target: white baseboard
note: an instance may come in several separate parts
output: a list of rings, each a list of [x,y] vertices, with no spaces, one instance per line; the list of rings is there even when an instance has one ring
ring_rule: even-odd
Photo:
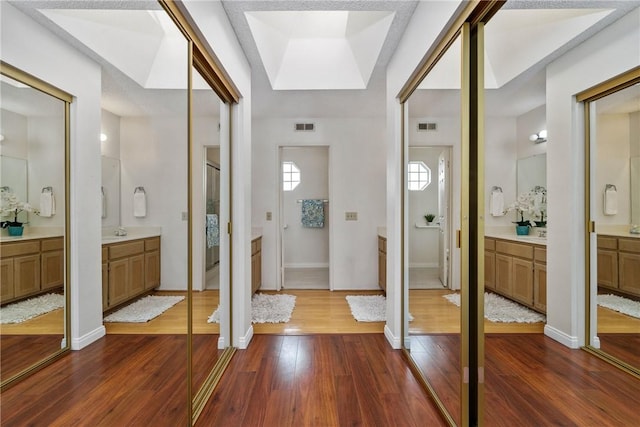
[[[600,349],[600,341],[598,336],[594,336],[596,337],[593,337],[593,347],[599,349]]]
[[[218,340],[218,349],[220,350],[224,350],[226,348],[225,341],[224,337],[222,337],[220,336]]]
[[[253,336],[253,326],[250,326],[245,335],[240,337],[238,343],[238,348],[241,349],[247,349],[250,342]]]
[[[545,324],[544,330],[544,334],[549,337],[562,344],[572,349],[576,349],[580,347],[578,337],[574,337],[567,334],[555,328]]]
[[[384,330],[384,334],[387,340],[394,350],[395,349],[400,349],[401,347],[401,343],[400,338],[394,336],[392,331],[391,330],[388,326],[389,325],[385,325]]]
[[[284,265],[285,268],[329,268],[329,263],[289,263]]]
[[[80,350],[101,338],[106,335],[106,329],[103,324],[101,326],[90,332],[78,338],[72,338],[71,343],[71,350]]]

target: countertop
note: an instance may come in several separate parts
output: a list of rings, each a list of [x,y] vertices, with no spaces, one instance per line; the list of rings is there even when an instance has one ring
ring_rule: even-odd
[[[387,238],[386,227],[378,227],[377,230],[378,236],[382,237],[386,239]]]
[[[630,233],[631,225],[596,225],[596,231],[598,235],[603,235],[619,237],[632,238],[640,239],[640,234],[634,234]]]
[[[252,230],[251,237],[251,241],[255,240],[258,238],[262,237],[262,229],[258,227],[253,227]]]
[[[62,227],[33,227],[25,226],[22,236],[9,236],[7,230],[3,230],[0,236],[0,242],[3,243],[15,242],[31,240],[36,239],[40,239],[58,237],[64,236],[64,232]]]
[[[125,242],[135,240],[161,236],[161,227],[124,227],[127,232],[127,236],[118,236],[114,235],[116,228],[103,229],[102,236],[102,244],[109,244]]]
[[[535,235],[517,235],[510,233],[485,233],[485,237],[492,238],[514,241],[514,242],[527,243],[541,245],[546,246],[547,242],[547,239],[543,237],[539,237]]]

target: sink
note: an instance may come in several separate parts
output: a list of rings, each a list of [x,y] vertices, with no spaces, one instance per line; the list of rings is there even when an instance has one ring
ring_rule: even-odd
[[[115,236],[102,236],[102,241],[112,241],[123,240],[128,236],[117,236],[113,235]]]

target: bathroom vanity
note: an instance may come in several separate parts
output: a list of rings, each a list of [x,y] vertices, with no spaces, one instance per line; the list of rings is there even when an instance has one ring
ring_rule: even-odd
[[[64,283],[64,241],[62,236],[54,236],[36,234],[17,238],[2,238],[2,258],[0,266],[1,275],[0,280],[0,303],[4,304],[51,291],[62,287]]]
[[[597,240],[597,279],[598,287],[613,291],[618,294],[630,297],[637,300],[640,295],[640,236],[636,235],[612,235],[598,235]]]
[[[160,285],[161,257],[160,236],[119,236],[103,239],[102,252],[102,275],[103,311],[110,310],[154,289]]]
[[[503,296],[542,313],[546,313],[546,244],[544,239],[530,236],[524,237],[506,236],[495,237],[485,237],[485,289]]]
[[[253,235],[251,243],[251,282],[252,294],[256,292],[260,288],[261,284],[261,273],[262,269],[261,254],[261,249],[262,237]]]
[[[386,293],[386,263],[387,251],[386,247],[387,241],[386,237],[378,234],[378,283],[380,288]]]

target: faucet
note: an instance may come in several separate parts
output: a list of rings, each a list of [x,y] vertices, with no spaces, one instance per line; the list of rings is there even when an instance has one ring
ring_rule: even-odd
[[[631,226],[630,233],[633,234],[640,234],[640,225],[637,225],[635,224]]]
[[[118,236],[126,236],[127,234],[127,232],[124,227],[120,227],[115,231],[115,235]]]
[[[541,229],[543,230],[538,230],[538,236],[541,237],[546,238],[547,236],[547,230],[545,229]]]

